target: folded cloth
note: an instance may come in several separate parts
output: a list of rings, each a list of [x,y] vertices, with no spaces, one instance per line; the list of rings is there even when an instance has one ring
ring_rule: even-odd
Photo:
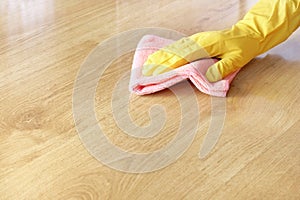
[[[222,80],[217,82],[211,83],[206,79],[205,74],[208,68],[213,64],[219,60],[215,59],[203,59],[196,61],[190,63],[183,66],[161,74],[153,76],[142,76],[142,68],[148,56],[161,48],[170,44],[174,41],[171,40],[152,35],[145,35],[141,40],[138,45],[134,56],[130,80],[129,86],[129,90],[133,93],[139,95],[143,95],[153,93],[162,90],[171,86],[177,83],[186,79],[190,79],[193,84],[202,92],[214,96],[225,97],[230,86],[231,82],[238,72],[237,71],[229,75]]]

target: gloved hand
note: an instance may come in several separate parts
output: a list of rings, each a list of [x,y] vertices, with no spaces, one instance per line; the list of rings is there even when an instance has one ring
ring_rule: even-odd
[[[300,25],[300,0],[260,0],[245,16],[242,20],[238,21],[231,29],[221,31],[205,32],[201,32],[191,36],[183,38],[160,50],[150,55],[144,64],[142,72],[145,76],[157,75],[171,70],[193,61],[203,58],[214,57],[222,59],[210,67],[206,73],[206,77],[210,82],[214,82],[220,80],[226,76],[247,64],[251,59],[275,46],[288,38]]]

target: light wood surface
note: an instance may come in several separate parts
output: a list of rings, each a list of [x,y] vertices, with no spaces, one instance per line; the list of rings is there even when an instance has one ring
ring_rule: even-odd
[[[25,199],[177,199],[300,199],[300,88],[299,84],[300,72],[300,34],[299,30],[287,41],[264,55],[250,62],[236,77],[226,99],[226,118],[221,138],[209,156],[204,159],[198,157],[199,150],[209,126],[211,114],[211,98],[207,95],[195,91],[200,109],[199,129],[191,146],[176,162],[158,171],[142,174],[124,173],[107,167],[90,155],[79,138],[74,122],[72,110],[72,98],[73,88],[77,73],[88,54],[100,43],[118,33],[135,28],[158,27],[176,30],[188,35],[200,31],[217,30],[229,27],[244,15],[254,1],[240,0],[216,1],[200,0],[186,1],[174,0],[142,1],[47,0],[33,0],[29,1],[13,0],[2,0],[0,6],[0,200]],[[137,152],[151,152],[163,147],[174,138],[180,123],[180,107],[175,97],[169,89],[155,94],[142,97],[132,96],[129,108],[129,113],[136,124],[143,125],[150,123],[148,111],[153,104],[160,104],[166,109],[166,124],[158,135],[150,139],[138,139],[127,136],[118,127],[113,117],[111,109],[112,88],[123,74],[129,72],[133,53],[131,52],[113,61],[100,80],[96,93],[96,115],[104,131],[113,144],[128,151]]]

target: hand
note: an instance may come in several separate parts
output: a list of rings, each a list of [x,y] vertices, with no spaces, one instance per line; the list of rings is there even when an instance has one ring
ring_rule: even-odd
[[[183,38],[160,50],[150,55],[144,64],[142,72],[145,76],[157,75],[171,70],[193,61],[203,58],[214,57],[220,58],[220,60],[209,68],[206,73],[206,77],[210,82],[214,82],[220,80],[229,74],[242,67],[255,57],[287,39],[300,25],[300,0],[261,0],[245,15],[246,16],[230,29],[221,31],[205,32],[198,33],[191,36]]]

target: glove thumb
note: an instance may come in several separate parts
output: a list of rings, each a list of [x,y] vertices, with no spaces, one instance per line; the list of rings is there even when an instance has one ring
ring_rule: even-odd
[[[229,74],[237,70],[236,69],[235,65],[234,67],[231,60],[225,58],[217,62],[208,68],[207,72],[206,73],[206,78],[207,78],[209,82],[214,82],[218,81],[222,79]]]

